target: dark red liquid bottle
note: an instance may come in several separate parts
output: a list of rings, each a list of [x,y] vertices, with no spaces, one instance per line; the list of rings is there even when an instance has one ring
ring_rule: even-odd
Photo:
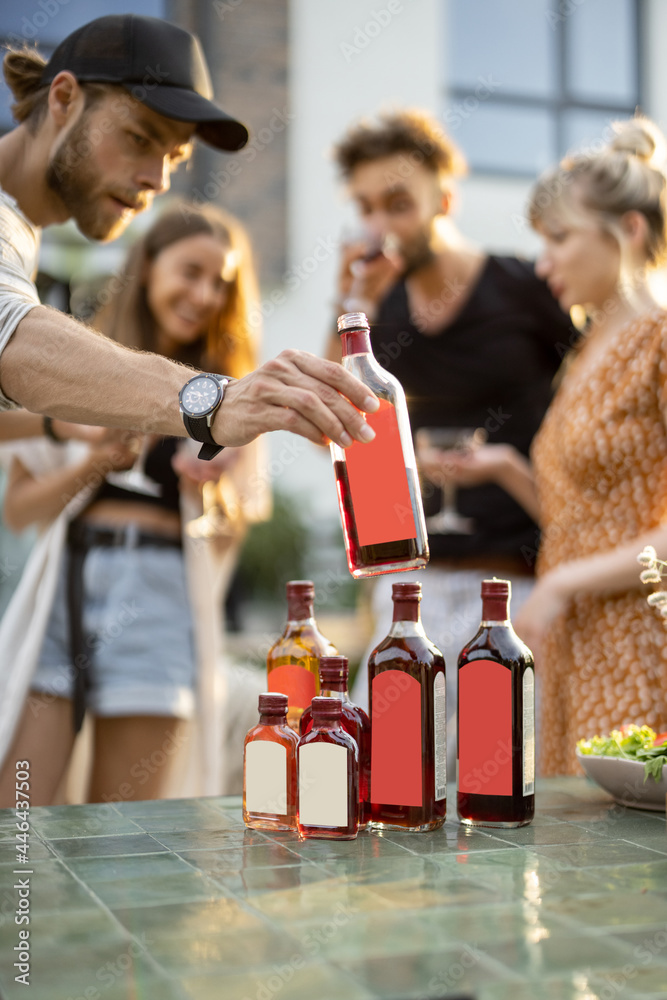
[[[497,827],[517,827],[530,823],[534,814],[534,778],[535,756],[534,713],[534,660],[531,652],[515,633],[509,618],[510,582],[493,579],[482,582],[482,619],[478,633],[462,650],[458,662],[458,778],[457,807],[460,820],[464,824]]]
[[[392,588],[394,607],[393,623],[388,635],[372,653],[368,666],[372,745],[371,764],[371,825],[377,828],[421,831],[435,829],[444,823],[446,811],[446,703],[445,662],[442,654],[426,636],[420,618],[421,583],[395,583]]]
[[[368,386],[380,400],[379,410],[365,417],[376,433],[375,440],[364,444],[355,442],[345,450],[332,443],[331,449],[346,550],[350,572],[356,578],[424,567],[428,561],[429,552],[415,457],[405,396],[401,384],[378,364],[372,353],[369,323],[364,313],[347,313],[337,319],[343,352],[342,365]]]
[[[349,670],[347,657],[339,656],[325,656],[320,659],[319,675],[321,695],[338,699],[342,706],[342,727],[356,740],[359,750],[359,830],[366,829],[370,818],[370,796],[371,727],[369,718],[365,711],[350,700],[348,692],[348,682]],[[311,706],[304,711],[300,721],[300,735],[303,736],[311,730],[313,723]]]
[[[297,749],[298,773],[298,829],[301,837],[348,840],[357,838],[359,813],[359,756],[357,742],[342,727],[342,704],[337,698],[317,697],[311,702],[313,725],[309,733],[300,738]]]

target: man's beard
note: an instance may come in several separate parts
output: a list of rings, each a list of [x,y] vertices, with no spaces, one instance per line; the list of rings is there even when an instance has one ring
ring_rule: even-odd
[[[431,231],[422,233],[408,244],[401,245],[399,248],[400,255],[404,262],[404,276],[407,276],[417,271],[431,263],[435,259],[436,255],[432,247],[432,240]]]
[[[104,213],[101,202],[102,194],[99,185],[99,177],[91,160],[92,149],[86,120],[88,116],[84,113],[55,154],[46,171],[46,182],[48,186],[64,205],[82,234],[90,239],[101,241],[115,239],[126,227],[131,218]]]

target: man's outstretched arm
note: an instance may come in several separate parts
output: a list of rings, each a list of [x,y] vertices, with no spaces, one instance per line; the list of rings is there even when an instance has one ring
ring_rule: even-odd
[[[178,405],[178,393],[193,371],[158,355],[132,351],[100,335],[58,311],[42,306],[33,308],[20,323],[0,357],[0,385],[6,396],[28,409],[66,420],[184,437],[185,433]],[[269,430],[286,429],[319,443],[326,437],[345,447],[354,439],[365,440],[373,436],[360,411],[376,410],[378,403],[367,388],[339,365],[300,351],[288,350],[239,381],[229,385],[213,425],[213,436],[220,444],[240,446]]]

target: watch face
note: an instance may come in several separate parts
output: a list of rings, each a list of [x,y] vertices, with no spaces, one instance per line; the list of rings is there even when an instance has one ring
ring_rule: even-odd
[[[221,390],[219,384],[212,378],[200,376],[189,382],[183,390],[181,399],[184,410],[189,414],[196,416],[207,414],[218,401]]]

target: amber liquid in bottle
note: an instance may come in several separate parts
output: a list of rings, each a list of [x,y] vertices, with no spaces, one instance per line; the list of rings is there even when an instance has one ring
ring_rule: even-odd
[[[343,840],[356,839],[358,831],[359,805],[359,756],[357,743],[342,727],[342,704],[337,698],[317,697],[312,702],[313,725],[310,731],[299,740],[297,751],[299,800],[298,811],[298,829],[301,837]]]
[[[320,659],[320,696],[336,698],[341,702],[342,708],[341,724],[344,730],[355,739],[359,750],[359,831],[366,829],[370,820],[370,772],[371,750],[371,728],[369,718],[365,711],[350,700],[348,692],[348,682],[349,670],[347,657],[339,656],[327,656]],[[300,736],[306,735],[313,727],[312,708],[308,707],[301,716],[300,725]]]
[[[393,584],[394,620],[389,634],[374,651],[369,660],[369,696],[372,744],[371,765],[371,823],[374,828],[422,831],[438,828],[444,823],[446,812],[446,705],[445,664],[443,655],[426,636],[420,620],[421,585],[417,583]]]
[[[343,350],[343,366],[368,386],[381,401],[378,411],[366,415],[367,422],[376,432],[375,440],[365,444],[355,442],[346,450],[332,443],[331,450],[345,544],[350,572],[356,578],[424,567],[430,557],[407,407],[403,390],[399,382],[378,364],[372,353],[369,324],[364,313],[348,313],[338,318]]]
[[[298,738],[286,721],[288,704],[286,695],[265,693],[259,696],[259,724],[249,730],[245,738],[244,751],[243,818],[247,827],[263,830],[297,830],[297,786],[296,753]]]
[[[319,662],[322,655],[336,655],[337,651],[331,642],[319,632],[314,616],[314,584],[310,581],[292,581],[287,583],[288,622],[281,636],[271,648],[267,656],[268,690],[282,692],[288,696],[289,704],[287,717],[288,725],[298,733],[301,714],[319,692]]]
[[[496,827],[517,827],[530,823],[534,814],[534,774],[535,758],[534,735],[534,660],[531,652],[515,633],[509,619],[510,582],[493,579],[482,583],[482,620],[479,631],[461,652],[458,662],[458,776],[457,811],[463,824]]]

